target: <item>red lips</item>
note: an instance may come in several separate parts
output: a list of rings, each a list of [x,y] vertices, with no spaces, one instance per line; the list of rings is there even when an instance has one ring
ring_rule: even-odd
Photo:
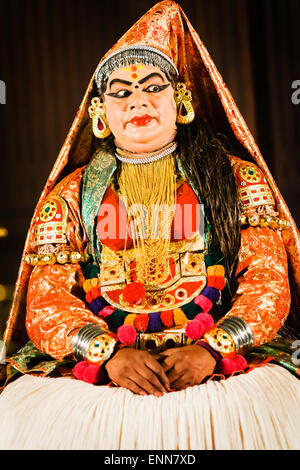
[[[136,116],[131,119],[130,123],[137,126],[143,126],[147,124],[153,119],[152,116],[148,115],[145,115],[141,116]]]

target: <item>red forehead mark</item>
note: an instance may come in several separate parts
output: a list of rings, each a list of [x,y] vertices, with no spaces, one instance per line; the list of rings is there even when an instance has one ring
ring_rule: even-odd
[[[132,65],[124,68],[122,70],[127,72],[131,72],[130,75],[130,79],[135,81],[140,79],[140,74],[136,73],[139,70],[144,68],[144,65]]]

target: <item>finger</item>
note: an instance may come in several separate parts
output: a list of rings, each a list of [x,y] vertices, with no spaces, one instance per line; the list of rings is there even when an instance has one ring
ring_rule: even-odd
[[[176,368],[172,368],[168,373],[168,376],[170,383],[171,388],[175,388],[174,387],[173,385],[175,381],[179,379],[179,377],[183,374],[174,369]]]
[[[145,365],[144,367],[144,374],[149,376],[148,378],[144,377],[138,369],[132,369],[130,376],[126,376],[121,379],[116,381],[119,386],[124,387],[135,393],[142,395],[152,394],[156,394],[162,396],[166,390],[161,391],[156,388],[151,382],[157,380],[155,374],[150,371]],[[163,386],[158,382],[160,387]]]
[[[161,364],[163,369],[167,376],[168,376],[168,374],[169,370],[173,368],[175,364],[175,362],[174,361],[170,361],[166,360]]]
[[[168,380],[168,384],[164,386],[161,382],[156,374],[150,369],[146,366],[145,368],[140,370],[139,372],[142,377],[149,383],[149,385],[146,390],[151,390],[151,393],[160,392],[158,393],[163,394],[167,392],[167,388],[169,388],[169,382]]]
[[[166,357],[164,361],[161,365],[163,368],[166,374],[172,367],[174,367],[180,363],[180,362],[178,359],[178,357],[173,355],[174,356]]]
[[[162,386],[161,384],[155,375],[156,374],[152,374],[147,371],[141,371],[141,375],[140,375],[135,379],[138,386],[143,389],[143,390],[149,394],[158,396],[162,396],[166,391]]]
[[[162,359],[163,359],[160,354],[151,354],[151,357],[158,361]]]
[[[165,357],[160,355],[155,355],[157,356],[153,356],[160,365],[163,361],[164,361]]]
[[[123,382],[119,384],[121,386],[128,389],[129,390],[134,393],[142,396],[147,395],[147,392],[142,388],[134,381],[130,379],[126,379],[121,381]]]
[[[172,381],[171,382],[171,387],[176,390],[181,390],[193,385],[190,381],[187,376],[183,375],[180,375],[176,380]]]
[[[180,351],[178,350],[181,348],[176,347],[178,348],[171,348],[161,352],[160,355],[163,356],[170,356],[177,353],[177,355]]]
[[[155,373],[158,378],[160,382],[163,386],[163,388],[169,388],[170,385],[169,380],[161,364],[156,361],[158,360],[147,360],[146,362],[146,366],[152,371]]]
[[[173,388],[172,384],[175,380],[181,376],[189,374],[188,373],[188,371],[186,367],[186,364],[182,363],[177,363],[168,371],[167,375],[169,379],[171,387]]]

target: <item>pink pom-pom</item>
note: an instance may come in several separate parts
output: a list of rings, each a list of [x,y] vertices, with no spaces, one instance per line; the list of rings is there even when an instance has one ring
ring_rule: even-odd
[[[196,340],[201,338],[202,337],[205,330],[205,327],[203,323],[194,319],[188,322],[185,328],[185,330],[187,337],[193,340]]]
[[[74,367],[72,371],[75,378],[81,380],[82,378],[83,371],[85,370],[88,365],[89,364],[85,361],[79,361]]]
[[[135,328],[131,325],[127,324],[119,327],[117,331],[117,335],[120,342],[124,345],[130,346],[131,345],[136,341],[136,338],[137,334]]]
[[[93,384],[98,384],[102,382],[104,376],[102,367],[94,364],[89,364],[88,362],[84,361],[79,361],[74,367],[72,371],[75,378],[82,381]]]
[[[219,371],[225,375],[230,375],[236,372],[236,367],[234,361],[230,359],[226,358],[225,358],[221,360],[219,364]]]
[[[208,313],[205,312],[198,314],[193,320],[200,321],[203,323],[205,330],[212,328],[214,325],[214,320],[212,316]]]
[[[90,364],[84,369],[81,380],[91,384],[98,384],[102,382],[104,376],[102,367],[94,364]]]
[[[225,375],[230,375],[236,372],[240,372],[246,369],[247,365],[248,365],[246,360],[243,356],[239,355],[235,355],[234,359],[224,358],[221,360],[219,364],[220,372],[224,374]]]
[[[243,371],[247,366],[248,365],[246,360],[243,356],[239,355],[236,355],[234,359],[235,365],[236,367],[236,371]]]
[[[110,315],[115,311],[115,308],[110,306],[107,306],[105,307],[100,311],[98,315],[100,316],[98,317],[105,318]]]
[[[194,301],[195,304],[202,308],[203,312],[208,312],[212,309],[213,305],[213,302],[202,294],[201,294],[195,298]]]

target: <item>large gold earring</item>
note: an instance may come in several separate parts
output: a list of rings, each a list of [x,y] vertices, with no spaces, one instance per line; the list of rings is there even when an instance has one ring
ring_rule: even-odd
[[[96,97],[91,100],[91,105],[88,110],[89,111],[89,115],[92,120],[92,126],[94,135],[98,138],[103,139],[107,137],[112,133],[108,125],[106,117],[105,108],[104,104],[99,97]]]
[[[187,124],[191,123],[194,119],[195,115],[194,109],[191,102],[192,100],[192,96],[191,91],[186,89],[186,85],[184,83],[178,82],[175,88],[175,100],[177,107],[177,122],[181,124]]]

